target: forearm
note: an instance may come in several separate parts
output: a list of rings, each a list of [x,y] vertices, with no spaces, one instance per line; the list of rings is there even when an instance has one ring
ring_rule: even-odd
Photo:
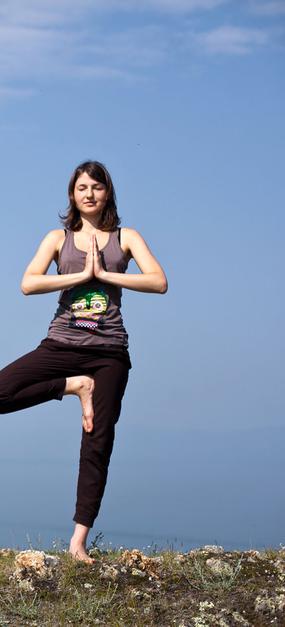
[[[100,281],[132,290],[144,292],[165,293],[167,290],[167,280],[165,276],[158,272],[134,274],[128,274],[104,271],[100,277]]]
[[[87,281],[87,279],[82,271],[77,273],[56,275],[29,274],[23,277],[21,284],[21,289],[24,295],[28,295],[45,293],[62,290],[63,289],[69,289]]]

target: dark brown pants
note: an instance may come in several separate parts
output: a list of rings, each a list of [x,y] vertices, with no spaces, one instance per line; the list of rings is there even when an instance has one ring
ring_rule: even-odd
[[[83,374],[91,374],[95,379],[94,406],[95,417],[93,431],[87,434],[82,428],[82,434],[77,491],[76,511],[73,520],[91,528],[99,511],[106,484],[109,462],[113,447],[115,432],[115,425],[119,418],[121,409],[121,403],[128,380],[129,370],[132,366],[130,360],[128,350],[118,347],[106,347],[74,346],[56,341],[50,338],[45,338],[36,349],[24,355],[5,367],[0,372],[0,414],[21,410],[53,399],[62,400],[67,377]]]

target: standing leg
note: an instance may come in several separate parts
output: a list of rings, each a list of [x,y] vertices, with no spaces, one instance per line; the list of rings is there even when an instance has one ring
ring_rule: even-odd
[[[115,425],[119,418],[121,409],[121,404],[129,376],[129,369],[127,365],[118,359],[109,358],[107,364],[96,369],[95,374],[96,383],[94,397],[94,408],[95,414],[94,427],[91,433],[82,432],[82,440],[81,444],[77,493],[76,511],[73,520],[77,523],[70,544],[70,552],[79,557],[87,557],[85,545],[88,532],[98,514],[104,492],[107,479],[109,463],[113,447],[115,431]]]

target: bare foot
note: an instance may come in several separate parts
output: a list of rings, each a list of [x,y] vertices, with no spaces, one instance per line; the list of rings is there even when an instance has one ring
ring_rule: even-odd
[[[81,376],[69,377],[66,380],[66,386],[64,394],[74,394],[78,396],[81,402],[82,410],[83,412],[82,417],[82,421],[83,427],[86,432],[91,432],[93,429],[93,420],[94,416],[93,401],[93,395],[95,387],[95,381],[91,376],[87,375],[79,375]]]
[[[71,540],[69,550],[74,559],[88,563],[92,564],[96,562],[95,558],[91,558],[87,553],[84,544],[81,544],[77,542]]]

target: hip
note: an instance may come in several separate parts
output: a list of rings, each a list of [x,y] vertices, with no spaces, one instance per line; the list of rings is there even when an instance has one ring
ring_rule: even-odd
[[[85,345],[63,342],[47,336],[41,340],[40,345],[38,345],[52,351],[65,351],[71,355],[73,354],[85,356],[96,359],[96,357],[100,358],[104,357],[112,359],[117,359],[124,362],[131,370],[132,366],[128,349],[126,346],[108,344],[92,345]]]

